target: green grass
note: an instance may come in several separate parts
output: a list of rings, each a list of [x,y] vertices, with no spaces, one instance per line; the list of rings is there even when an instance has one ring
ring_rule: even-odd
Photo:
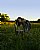
[[[0,50],[40,50],[40,24],[35,25],[37,24],[33,24],[31,25],[31,29],[28,33],[24,33],[22,37],[22,35],[17,35],[15,34],[13,25],[1,25],[0,32]]]

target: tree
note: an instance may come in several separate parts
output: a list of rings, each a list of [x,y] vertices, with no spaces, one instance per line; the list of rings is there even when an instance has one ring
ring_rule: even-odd
[[[4,14],[5,17],[5,21],[9,21],[10,19],[8,15],[6,14]]]
[[[1,20],[1,12],[0,14],[0,22]]]
[[[38,22],[40,22],[40,19],[38,19]]]
[[[0,21],[4,21],[2,22],[7,21],[11,20],[10,19],[8,15],[6,14],[1,14],[0,12]]]

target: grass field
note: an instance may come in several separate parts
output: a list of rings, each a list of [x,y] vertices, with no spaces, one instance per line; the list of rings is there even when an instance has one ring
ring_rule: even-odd
[[[0,25],[0,50],[40,50],[40,23],[38,24],[31,24],[31,30],[28,32],[23,34],[23,36],[21,35],[17,35],[15,34],[13,25]]]

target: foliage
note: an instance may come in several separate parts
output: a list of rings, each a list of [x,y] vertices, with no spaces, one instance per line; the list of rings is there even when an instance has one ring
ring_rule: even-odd
[[[9,16],[6,14],[1,14],[0,12],[0,21],[6,21],[10,20]]]

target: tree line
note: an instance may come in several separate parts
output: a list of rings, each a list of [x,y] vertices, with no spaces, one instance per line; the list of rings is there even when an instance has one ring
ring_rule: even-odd
[[[32,23],[40,23],[40,19],[36,20],[38,21],[29,21]]]
[[[10,17],[6,14],[1,14],[0,12],[0,19],[1,23],[3,20],[3,22],[8,21],[10,21]],[[38,21],[29,21],[32,23],[40,23],[40,19],[36,20]]]

